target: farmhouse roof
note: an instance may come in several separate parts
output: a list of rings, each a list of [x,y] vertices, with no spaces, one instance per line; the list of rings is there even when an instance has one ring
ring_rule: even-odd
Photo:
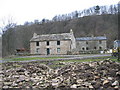
[[[33,36],[31,40],[29,41],[45,41],[58,40],[71,40],[71,35],[73,34],[69,33],[64,33],[60,34],[53,34],[39,35]]]
[[[96,40],[104,40],[108,39],[104,36],[99,36],[97,37],[86,37],[76,38],[77,41],[83,41]]]

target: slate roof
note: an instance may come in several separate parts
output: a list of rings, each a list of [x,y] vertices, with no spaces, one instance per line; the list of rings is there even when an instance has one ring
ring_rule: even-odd
[[[97,37],[86,37],[76,38],[77,41],[86,41],[89,40],[87,41],[92,40],[104,40],[108,39],[104,36],[99,36]]]
[[[58,40],[71,40],[71,33],[63,33],[61,34],[51,34],[41,35],[37,35],[37,36],[32,38],[30,41],[45,41]]]

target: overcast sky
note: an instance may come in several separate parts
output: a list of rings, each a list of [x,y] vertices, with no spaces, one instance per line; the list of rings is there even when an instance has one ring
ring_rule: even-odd
[[[37,19],[41,21],[44,18],[48,19],[52,19],[52,17],[56,16],[54,15],[65,14],[70,13],[76,10],[81,10],[98,5],[107,5],[116,4],[120,1],[118,0],[0,0],[0,27],[2,24],[1,25],[2,21],[2,20],[6,19],[10,17],[13,17],[13,21],[16,22],[18,23],[16,24],[22,24],[26,21],[35,21],[33,20]]]

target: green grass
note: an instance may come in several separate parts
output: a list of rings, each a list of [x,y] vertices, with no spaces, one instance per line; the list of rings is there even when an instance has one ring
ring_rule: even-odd
[[[117,58],[109,56],[104,56],[106,57],[100,57],[87,59],[75,60],[70,60],[58,61],[53,61],[54,63],[65,62],[85,62],[98,61],[106,60],[106,59],[110,58],[110,60],[115,61],[117,61]]]
[[[48,59],[52,59],[65,58],[63,57],[27,57],[25,58],[11,58],[10,62],[11,61],[21,61],[34,60],[43,60]]]
[[[32,60],[37,60],[37,63],[44,64],[48,65],[49,67],[55,69],[55,68],[59,68],[64,66],[66,65],[61,63],[60,65],[60,62],[64,62],[67,63],[68,62],[69,63],[74,62],[78,63],[85,62],[98,61],[107,60],[108,58],[113,61],[118,62],[120,62],[120,61],[118,61],[116,57],[109,56],[105,56],[103,57],[91,58],[87,59],[73,60],[64,60],[65,57],[43,57],[45,58],[39,57],[33,57],[19,58],[12,58],[13,61],[19,61]],[[46,59],[57,59],[58,58],[63,58],[63,60],[61,61],[46,61]],[[14,67],[12,68],[21,67],[21,65],[20,65],[15,65],[11,67],[7,67],[10,68],[11,68]],[[43,60],[45,61],[40,61]]]
[[[53,63],[66,62],[84,62],[97,61],[106,60],[104,59],[110,58],[110,60],[115,61],[117,61],[117,58],[110,56],[103,56],[105,57],[100,57],[87,59],[75,60],[70,60],[56,61],[52,61]],[[8,58],[12,60],[9,61],[23,61],[36,60],[40,60],[38,61],[42,60],[51,59],[56,59],[63,58],[63,59],[66,57],[27,57],[23,58]],[[4,59],[3,58],[3,60],[4,60]]]
[[[108,60],[106,59],[110,58],[110,60],[118,62],[120,62],[120,61],[118,61],[116,57],[107,56],[105,57],[94,58],[88,59],[75,60],[71,60],[57,61],[52,61],[53,65],[50,65],[51,68],[56,68],[61,67],[66,65],[59,65],[60,62],[69,62],[67,63],[74,62],[78,63],[83,62],[88,62],[97,61]]]

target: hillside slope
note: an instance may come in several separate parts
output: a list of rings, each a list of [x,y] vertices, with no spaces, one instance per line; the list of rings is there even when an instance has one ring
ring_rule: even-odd
[[[105,34],[107,36],[108,40],[107,45],[108,43],[108,48],[112,48],[113,41],[117,38],[117,32],[118,28],[117,19],[117,15],[97,15],[99,16],[92,15],[94,16],[89,16],[73,19],[66,21],[51,22],[40,24],[25,25],[17,26],[15,28],[7,30],[5,34],[3,34],[3,53],[4,57],[6,55],[14,54],[14,50],[17,48],[25,48],[29,49],[29,41],[32,37],[33,33],[36,32],[38,34],[43,34],[60,33],[69,32],[70,29],[74,29],[73,30],[75,37],[79,37],[95,35],[96,36],[104,35]]]

